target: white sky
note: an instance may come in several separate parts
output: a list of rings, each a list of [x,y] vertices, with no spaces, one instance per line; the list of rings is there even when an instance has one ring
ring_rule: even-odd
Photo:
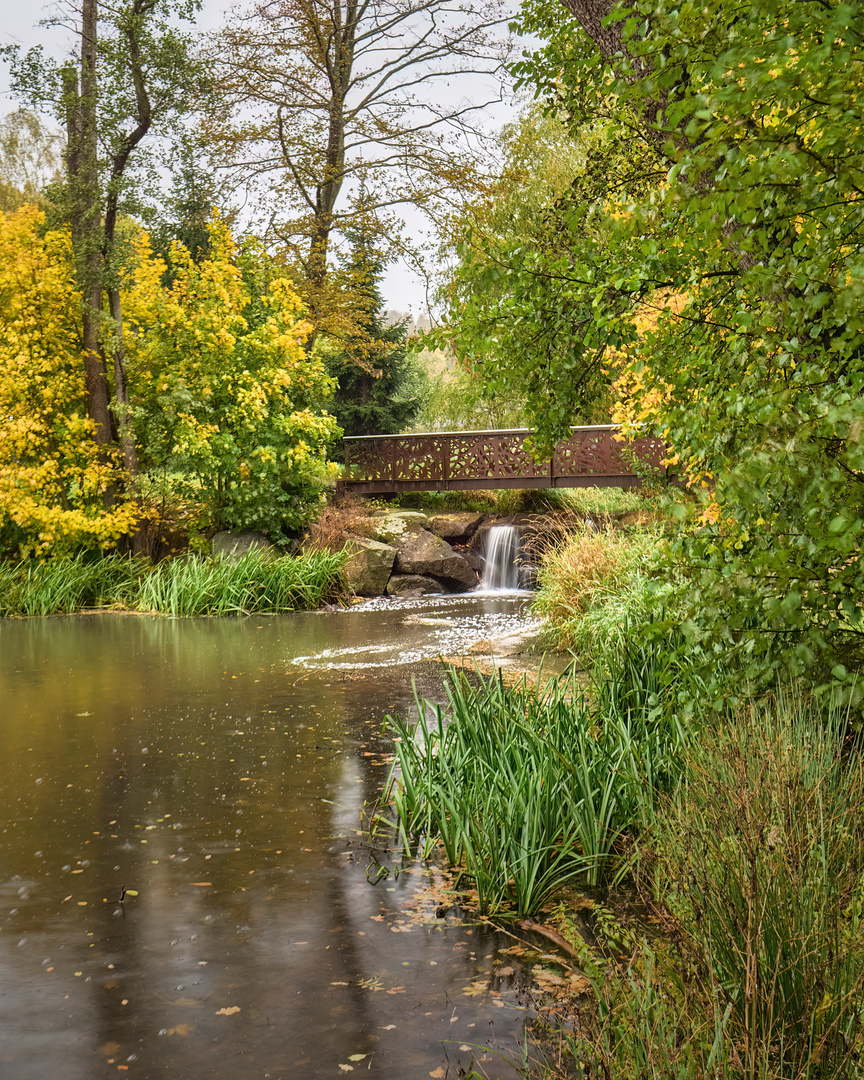
[[[38,44],[43,44],[47,53],[58,58],[77,49],[74,39],[62,29],[39,27],[39,21],[62,10],[62,6],[55,3],[38,6],[12,0],[0,0],[3,14],[0,23],[0,44],[17,44],[26,49]],[[415,316],[425,313],[427,309],[425,283],[410,267],[398,262],[387,269],[382,286],[385,308],[412,312]],[[201,30],[216,29],[224,20],[224,13],[232,4],[231,0],[205,0],[195,24]],[[9,89],[8,66],[0,59],[0,115],[14,110],[18,104]],[[419,212],[407,206],[402,212],[408,232],[416,236],[421,235],[426,221]],[[499,122],[503,124],[507,118],[507,111],[502,111]]]

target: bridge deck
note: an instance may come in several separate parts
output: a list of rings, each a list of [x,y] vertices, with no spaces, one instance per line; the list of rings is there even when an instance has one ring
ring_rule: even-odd
[[[538,463],[523,444],[533,432],[527,429],[426,433],[422,434],[351,437],[344,439],[346,469],[341,487],[362,495],[392,494],[404,491],[607,486],[639,487],[643,478],[635,470],[641,465],[665,473],[666,447],[662,440],[647,437],[626,442],[614,438],[620,428],[614,425],[571,428],[571,436],[557,445],[551,459]]]

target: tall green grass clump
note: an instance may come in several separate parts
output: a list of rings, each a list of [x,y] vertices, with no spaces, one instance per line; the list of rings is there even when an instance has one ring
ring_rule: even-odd
[[[447,678],[447,702],[445,708],[418,701],[418,716],[433,718],[413,724],[401,718],[387,718],[396,741],[396,762],[388,794],[406,851],[428,856],[439,842],[449,863],[476,887],[481,910],[531,915],[577,876],[591,886],[606,880],[614,871],[623,836],[646,817],[646,808],[672,780],[679,742],[688,737],[685,728],[673,723],[652,695],[625,684],[640,668],[613,664],[607,672],[602,709],[576,683],[505,686],[501,676],[469,678],[459,672]]]
[[[317,607],[341,593],[344,553],[323,551],[295,557],[271,558],[253,552],[237,560],[220,560],[198,555],[180,557],[151,566],[146,559],[112,555],[98,558],[88,555],[42,561],[0,563],[0,616],[44,616],[107,607],[145,611],[177,616],[222,615],[307,610]]]
[[[80,554],[73,557],[41,561],[37,560],[0,564],[0,616],[43,616],[69,613],[92,608],[126,606],[134,595],[139,581],[147,566],[146,561],[115,555],[95,557],[91,554]]]
[[[259,612],[286,612],[312,609],[338,594],[340,587],[344,554],[319,551],[295,557],[271,558],[251,552],[239,559],[218,560],[194,555],[163,562],[142,578],[135,606],[140,610],[178,616],[226,615]]]
[[[581,965],[593,983],[595,999],[580,1010],[580,1037],[570,1039],[576,1076],[624,1080],[665,1080],[669,1076],[777,1080],[837,1080],[861,1076],[864,939],[862,935],[864,832],[860,817],[864,780],[859,749],[847,746],[845,717],[835,712],[826,717],[802,700],[784,694],[741,709],[706,729],[687,751],[685,767],[677,791],[661,800],[652,834],[653,862],[649,867],[664,934],[649,941],[600,917],[599,936],[607,941],[606,957],[600,959],[583,945]]]
[[[538,572],[538,588],[533,609],[545,620],[547,637],[556,648],[572,651],[587,669],[606,649],[624,647],[633,626],[650,622],[652,613],[663,601],[664,588],[655,570],[659,558],[661,538],[659,532],[646,529],[627,533],[610,529],[601,531],[583,531],[572,534],[564,543],[544,553]]]

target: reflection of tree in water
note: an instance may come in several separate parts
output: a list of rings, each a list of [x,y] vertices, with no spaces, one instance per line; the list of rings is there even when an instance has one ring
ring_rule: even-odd
[[[198,624],[149,619],[88,617],[0,629],[0,682],[10,687],[12,707],[0,715],[7,760],[2,796],[10,830],[2,838],[3,856],[16,873],[37,883],[23,912],[40,955],[20,951],[4,975],[21,987],[18,1004],[40,1023],[50,1009],[55,1039],[43,1045],[38,1068],[77,1080],[94,1075],[99,1061],[123,1064],[132,1053],[149,1080],[217,1069],[223,1080],[248,1076],[252,1064],[278,1075],[307,1057],[318,1066],[353,1053],[382,1053],[409,1039],[415,1054],[440,1056],[440,1039],[417,1001],[367,989],[382,971],[407,983],[426,954],[442,963],[428,972],[428,1007],[439,1010],[467,972],[458,950],[452,966],[442,958],[443,926],[390,936],[409,890],[366,885],[364,859],[348,865],[344,833],[358,823],[360,805],[374,803],[387,776],[390,738],[380,732],[384,713],[412,711],[413,696],[406,668],[376,669],[360,678],[324,671],[288,678],[282,665],[288,621],[222,620]],[[57,971],[33,986],[19,977],[50,955]],[[440,696],[440,678],[431,666],[419,672],[421,695]],[[3,1049],[21,1061],[22,1031],[10,1030]],[[139,892],[115,915],[122,885]],[[75,877],[59,868],[89,862]],[[334,622],[320,616],[313,635]],[[217,1012],[234,1005],[241,1011],[228,1017]],[[384,1035],[396,1022],[405,1035]]]

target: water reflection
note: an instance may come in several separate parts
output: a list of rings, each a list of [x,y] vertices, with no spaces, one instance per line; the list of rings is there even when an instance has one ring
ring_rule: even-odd
[[[433,666],[407,667],[406,658],[442,651],[444,619],[454,641],[490,636],[488,620],[516,616],[514,602],[498,600],[484,612],[478,600],[242,620],[175,621],[124,616],[96,616],[0,623],[1,736],[4,755],[0,844],[0,1076],[20,1080],[54,1075],[73,1080],[126,1073],[150,1080],[216,1076],[222,1078],[336,1076],[355,1069],[376,1077],[410,1080],[472,1058],[461,1046],[514,1045],[525,1021],[510,978],[495,978],[500,943],[487,930],[435,919],[435,900],[416,906],[414,874],[367,884],[368,855],[354,834],[361,805],[375,800],[387,768],[388,745],[380,733],[383,713],[413,709],[412,674],[428,697],[441,693]],[[358,650],[374,641],[387,646],[388,665],[373,668]],[[489,1076],[516,1075],[487,1053]]]

